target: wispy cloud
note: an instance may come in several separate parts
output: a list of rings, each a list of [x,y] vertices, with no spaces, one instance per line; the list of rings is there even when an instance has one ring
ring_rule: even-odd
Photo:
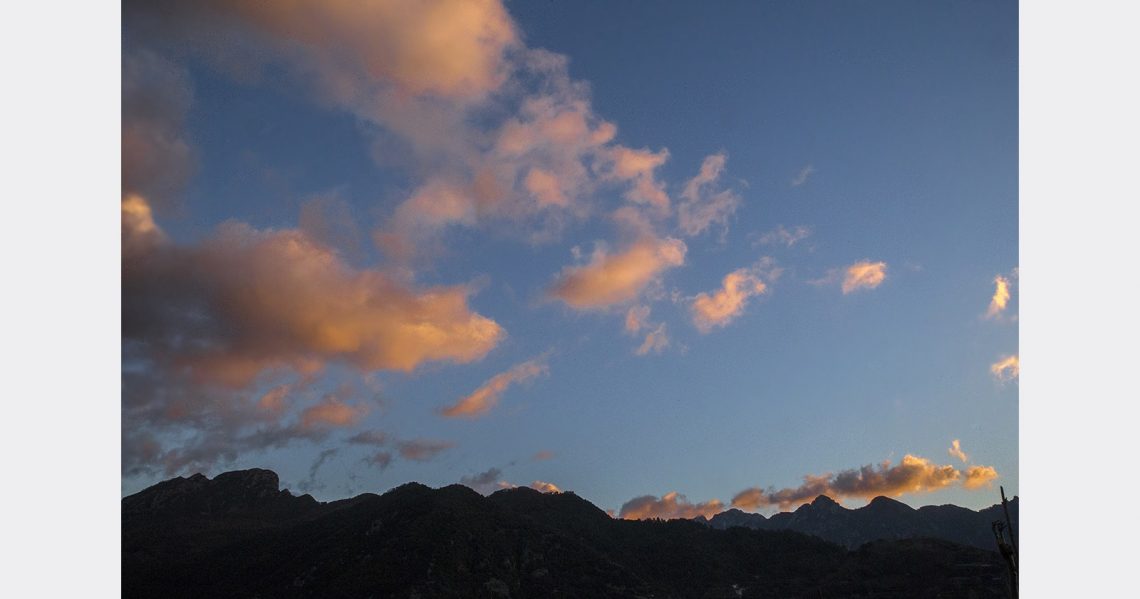
[[[671,344],[665,323],[659,323],[650,331],[646,335],[643,341],[634,352],[637,356],[645,356],[651,354],[659,354],[668,349]]]
[[[1002,357],[990,366],[991,372],[996,379],[1002,382],[1018,381],[1019,377],[1020,365],[1018,355],[1015,354]]]
[[[399,455],[405,459],[416,461],[429,461],[448,449],[454,447],[454,443],[445,441],[422,439],[414,439],[416,440],[401,441],[396,445]]]
[[[969,462],[968,457],[961,448],[960,440],[954,439],[951,446],[948,450],[948,454],[953,457],[957,458],[964,463]]]
[[[815,173],[815,168],[810,164],[803,167],[790,182],[792,187],[799,187],[806,183],[811,175]]]
[[[845,295],[861,289],[873,289],[879,286],[886,278],[887,266],[886,262],[872,262],[864,259],[849,266],[845,270],[841,289]]]
[[[678,225],[682,233],[689,236],[699,235],[714,225],[718,225],[727,230],[729,219],[741,203],[741,197],[733,190],[719,189],[717,185],[725,168],[727,157],[723,152],[705,157],[697,175],[685,183],[682,195],[682,201],[678,208]]]
[[[474,418],[484,415],[497,405],[502,395],[510,386],[527,381],[547,373],[549,369],[545,361],[545,355],[540,357],[518,364],[506,371],[496,375],[487,381],[473,392],[459,399],[456,403],[441,409],[441,415],[452,418],[457,417]]]
[[[763,245],[783,245],[789,248],[809,237],[812,231],[809,227],[801,225],[793,227],[790,230],[783,225],[778,225],[776,228],[761,235],[757,238],[756,243]]]

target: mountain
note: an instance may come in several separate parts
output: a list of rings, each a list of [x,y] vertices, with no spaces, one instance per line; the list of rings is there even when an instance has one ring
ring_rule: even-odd
[[[851,548],[857,548],[871,541],[922,538],[940,539],[989,550],[996,548],[991,528],[992,520],[1005,520],[1000,504],[976,511],[952,505],[926,506],[916,509],[886,497],[876,497],[866,506],[855,509],[844,508],[827,496],[821,495],[809,504],[804,504],[792,512],[782,512],[767,518],[760,514],[748,513],[734,508],[718,514],[709,519],[697,519],[713,528],[723,530],[738,527],[760,530],[789,530],[811,535]],[[1018,526],[1018,498],[1014,497],[1009,503],[1010,516],[1016,533]]]
[[[460,484],[434,489],[412,482],[378,495],[369,493],[329,503],[279,490],[277,475],[264,469],[223,473],[212,479],[199,475],[169,480],[122,499],[122,576],[124,597],[653,597],[1005,597],[1004,565],[997,553],[936,539],[887,540],[868,543],[855,550],[792,530],[719,529],[690,520],[656,521],[619,521],[571,492],[546,494],[527,488],[506,489],[485,497]]]

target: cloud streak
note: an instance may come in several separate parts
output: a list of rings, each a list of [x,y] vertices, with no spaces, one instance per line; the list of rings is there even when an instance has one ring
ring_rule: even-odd
[[[548,367],[543,356],[516,365],[504,372],[496,375],[487,381],[473,392],[461,398],[455,403],[440,410],[440,414],[446,417],[453,418],[461,417],[468,418],[476,418],[484,415],[497,405],[503,393],[510,387],[548,373]]]
[[[647,286],[669,269],[680,266],[684,263],[687,247],[680,239],[644,237],[618,252],[611,253],[602,248],[595,251],[589,263],[584,265],[564,268],[557,281],[548,294],[577,310],[598,310],[634,301]]]

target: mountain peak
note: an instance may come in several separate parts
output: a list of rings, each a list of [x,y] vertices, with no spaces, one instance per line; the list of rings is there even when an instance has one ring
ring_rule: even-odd
[[[839,507],[839,504],[831,498],[829,496],[821,494],[814,499],[810,504],[814,507],[829,507],[834,506]]]

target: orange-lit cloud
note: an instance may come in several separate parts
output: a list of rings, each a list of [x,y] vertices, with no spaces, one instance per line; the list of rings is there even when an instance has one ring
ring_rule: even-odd
[[[751,488],[738,493],[731,502],[734,507],[749,509],[776,506],[785,509],[811,500],[820,495],[826,495],[839,501],[846,498],[869,499],[882,495],[898,497],[905,494],[930,492],[964,483],[969,477],[951,465],[934,465],[930,460],[907,454],[897,466],[885,461],[877,466],[868,465],[834,474],[805,475],[803,484],[796,488],[773,489]],[[974,468],[989,468],[995,477],[997,472],[988,467],[970,467]]]
[[[965,479],[963,485],[966,489],[975,490],[980,488],[992,486],[992,481],[998,478],[998,473],[993,467],[987,466],[970,466],[965,473]]]
[[[399,452],[400,456],[406,459],[416,461],[428,461],[450,448],[454,447],[454,443],[445,441],[429,440],[415,440],[403,441],[396,444],[397,451]]]
[[[555,455],[552,451],[546,450],[542,450],[536,453],[531,457],[535,461],[544,461],[552,459]]]
[[[670,492],[660,498],[650,495],[642,496],[632,499],[621,506],[619,513],[620,518],[633,520],[646,519],[690,519],[699,516],[709,517],[723,510],[724,506],[720,501],[715,499],[702,503],[689,503],[686,497],[675,492]]]
[[[548,368],[543,357],[541,357],[518,364],[505,372],[494,376],[469,395],[465,396],[452,405],[442,409],[440,413],[446,417],[459,417],[474,418],[484,415],[498,403],[503,393],[512,385],[526,381],[547,373]]]
[[[740,197],[732,190],[717,190],[716,185],[724,170],[727,158],[725,154],[719,153],[705,158],[697,175],[686,183],[681,195],[683,199],[678,208],[678,226],[685,235],[693,236],[698,235],[716,223],[727,229],[728,220],[740,204]]]
[[[406,94],[465,99],[481,97],[498,88],[507,77],[504,53],[518,42],[516,28],[499,0],[378,0],[373,2],[282,0],[266,3],[255,0],[205,0],[184,4],[128,2],[124,8],[126,16],[152,17],[136,24],[146,33],[186,40],[231,71],[260,67],[262,62],[275,62],[316,83],[322,96],[350,98],[367,85],[385,85]],[[150,32],[145,28],[157,24],[159,29]]]
[[[622,251],[612,254],[600,248],[594,253],[590,262],[586,265],[565,268],[549,293],[553,297],[576,309],[583,310],[604,309],[614,305],[630,302],[638,297],[642,290],[666,270],[683,264],[687,248],[679,239],[645,237],[633,243]]]
[[[764,293],[768,287],[751,268],[743,268],[732,272],[724,277],[721,288],[711,293],[700,293],[691,304],[691,312],[694,325],[703,333],[707,333],[714,328],[725,326],[739,316],[747,305],[750,297]]]
[[[653,152],[648,149],[633,149],[622,146],[614,146],[608,154],[611,165],[610,177],[617,180],[630,181],[632,185],[625,194],[626,198],[632,202],[652,206],[660,213],[667,214],[670,210],[670,200],[664,189],[664,185],[655,178],[654,171],[668,160],[669,152],[664,149],[658,152]]]
[[[324,427],[332,427],[341,428],[355,425],[368,412],[365,405],[351,405],[342,400],[338,393],[332,393],[324,396],[318,403],[303,410],[300,416],[300,424],[303,429],[312,429]]]
[[[996,318],[1004,311],[1011,296],[1010,289],[1010,283],[1008,279],[1000,275],[995,277],[994,281],[995,285],[995,290],[986,314],[986,318]]]
[[[168,244],[134,197],[123,201],[123,340],[140,342],[156,360],[193,375],[194,379],[243,386],[268,369],[287,367],[310,373],[328,360],[340,360],[367,370],[388,369],[409,371],[428,361],[467,363],[484,357],[505,334],[496,322],[472,312],[467,305],[467,287],[439,287],[420,290],[378,271],[354,269],[343,262],[335,251],[316,243],[299,230],[260,230],[233,221],[221,225],[213,236],[198,245],[185,247]]]
[[[790,183],[792,187],[798,187],[807,182],[809,178],[815,171],[814,167],[811,165],[805,165],[797,174]]]
[[[990,366],[991,373],[1001,382],[1015,381],[1019,379],[1020,364],[1018,355],[1014,354],[1001,358]]]
[[[887,263],[883,262],[872,262],[864,260],[848,266],[845,270],[842,285],[842,293],[847,294],[860,289],[873,289],[879,286],[886,278]]]
[[[961,448],[960,440],[954,439],[951,446],[948,450],[949,455],[957,458],[964,463],[969,461],[968,457]]]
[[[760,235],[756,242],[762,245],[783,245],[790,248],[811,235],[811,228],[801,225],[789,229],[780,224],[777,228]]]
[[[529,487],[544,493],[561,493],[562,491],[558,486],[553,483],[537,480],[530,483]]]
[[[645,305],[631,306],[626,315],[624,326],[625,331],[631,334],[635,334],[649,325],[648,319],[651,311],[650,307]]]

